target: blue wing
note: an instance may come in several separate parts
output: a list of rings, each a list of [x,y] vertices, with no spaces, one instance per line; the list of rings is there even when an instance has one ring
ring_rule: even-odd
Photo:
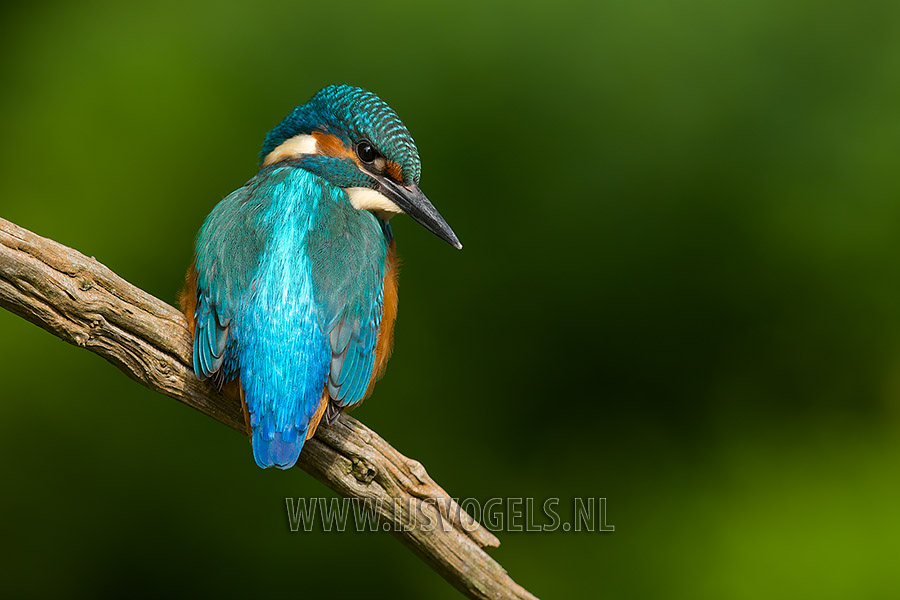
[[[234,375],[234,365],[232,360],[226,367],[226,350],[232,350],[233,344],[229,345],[229,331],[231,319],[223,318],[207,292],[198,289],[195,317],[195,332],[193,350],[193,362],[197,376],[203,380],[214,376],[217,386],[221,389],[222,384],[232,379]]]
[[[362,400],[368,387],[375,361],[375,346],[380,325],[381,307],[380,296],[374,305],[374,310],[365,311],[365,307],[357,305],[351,309],[346,310],[338,322],[329,332],[329,338],[331,354],[330,370],[327,386],[330,397],[341,407],[352,406]]]
[[[233,318],[242,305],[258,266],[265,247],[265,231],[258,219],[260,205],[266,202],[264,181],[254,178],[250,182],[221,201],[208,216],[198,236],[196,250],[197,288],[193,358],[195,372],[200,379],[214,378],[219,387],[237,376],[237,346],[232,327]]]
[[[337,406],[342,408],[354,405],[363,399],[368,388],[375,360],[375,351],[383,310],[383,286],[387,241],[385,233],[377,219],[370,212],[353,209],[345,195],[341,202],[329,206],[322,212],[327,216],[312,233],[309,244],[317,306],[319,310],[319,324],[322,332],[328,336],[330,359],[327,387],[329,395]]]
[[[343,190],[302,169],[278,165],[264,170],[246,185],[218,203],[198,235],[196,268],[198,273],[194,358],[195,371],[200,378],[214,377],[219,384],[239,375],[249,410],[255,461],[262,467],[275,466],[287,468],[295,464],[325,388],[341,407],[358,403],[365,394],[372,371],[380,322],[386,241],[378,221],[368,212],[354,210]]]

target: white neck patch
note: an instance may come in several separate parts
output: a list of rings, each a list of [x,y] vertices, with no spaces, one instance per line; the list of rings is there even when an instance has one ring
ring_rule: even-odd
[[[302,155],[313,155],[317,154],[317,144],[316,139],[311,135],[305,134],[301,134],[286,140],[268,154],[262,164],[266,166],[287,158]]]
[[[351,187],[345,189],[349,196],[352,206],[358,210],[369,210],[386,221],[396,214],[402,214],[403,212],[395,203],[379,192],[370,188],[364,187]]]

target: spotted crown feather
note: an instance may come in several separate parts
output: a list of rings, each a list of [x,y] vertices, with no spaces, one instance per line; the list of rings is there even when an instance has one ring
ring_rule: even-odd
[[[270,132],[266,139],[260,154],[261,160],[284,141],[296,135],[324,131],[337,135],[351,144],[365,137],[382,152],[386,158],[399,164],[405,181],[419,183],[421,171],[420,158],[412,136],[398,116],[383,100],[373,93],[361,88],[347,85],[330,85],[319,91],[305,104],[297,108],[279,125]]]

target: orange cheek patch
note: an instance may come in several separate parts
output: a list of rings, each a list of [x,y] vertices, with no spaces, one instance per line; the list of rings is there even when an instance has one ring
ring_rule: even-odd
[[[346,147],[338,137],[332,134],[315,132],[311,134],[315,140],[318,153],[322,155],[344,158],[350,158],[356,161],[355,153],[351,149]]]
[[[387,162],[386,170],[387,174],[396,181],[401,182],[403,181],[402,176],[402,170],[400,165],[396,162],[392,161]]]

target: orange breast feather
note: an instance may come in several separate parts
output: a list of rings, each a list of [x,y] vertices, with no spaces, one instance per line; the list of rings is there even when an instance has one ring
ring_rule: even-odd
[[[179,307],[185,316],[188,323],[189,330],[193,339],[195,324],[195,314],[197,302],[197,280],[198,276],[195,264],[192,264],[187,273],[185,279],[185,284],[178,296]]]
[[[366,397],[372,392],[374,385],[384,373],[393,348],[393,335],[398,306],[398,274],[399,262],[397,257],[395,241],[391,240],[385,266],[385,272],[383,288],[383,313],[376,348],[376,353],[373,371],[365,396]]]

